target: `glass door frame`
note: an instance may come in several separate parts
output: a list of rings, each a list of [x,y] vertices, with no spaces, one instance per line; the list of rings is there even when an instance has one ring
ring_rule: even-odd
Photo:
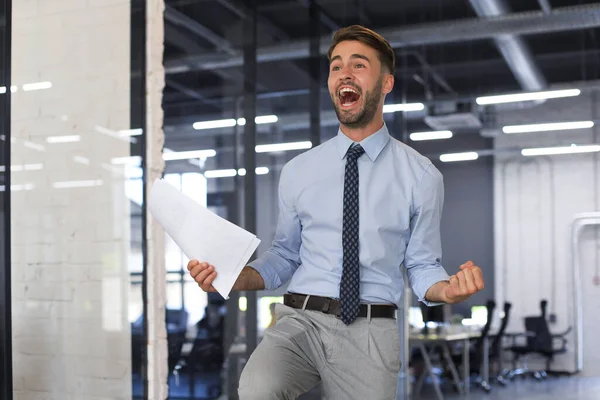
[[[12,331],[11,318],[12,314],[11,269],[11,227],[10,223],[11,211],[10,171],[11,159],[11,136],[10,132],[11,88],[11,42],[12,0],[0,0],[0,69],[2,73],[0,86],[4,85],[5,91],[0,97],[0,122],[1,126],[0,139],[0,164],[5,168],[0,173],[4,190],[0,192],[0,229],[2,236],[0,243],[0,260],[3,264],[0,270],[0,283],[2,294],[0,298],[0,395],[1,399],[12,399],[13,384],[12,379]]]

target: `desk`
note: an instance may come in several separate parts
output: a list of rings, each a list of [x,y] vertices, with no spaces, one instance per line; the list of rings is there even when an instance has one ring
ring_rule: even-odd
[[[415,387],[415,392],[419,392],[424,381],[427,372],[432,379],[438,400],[442,400],[444,398],[439,385],[433,373],[433,367],[431,363],[430,354],[426,351],[426,346],[433,346],[432,352],[437,345],[442,348],[443,355],[449,366],[453,379],[454,383],[461,394],[468,395],[470,390],[470,339],[481,337],[479,332],[462,331],[464,332],[433,333],[425,335],[420,333],[411,332],[409,336],[409,341],[410,347],[414,346],[418,346],[424,361],[426,370],[419,379]],[[461,385],[457,368],[452,359],[450,352],[449,344],[453,342],[459,342],[463,341],[463,381]],[[489,359],[487,338],[484,339],[483,370],[483,378],[486,383],[489,379]]]

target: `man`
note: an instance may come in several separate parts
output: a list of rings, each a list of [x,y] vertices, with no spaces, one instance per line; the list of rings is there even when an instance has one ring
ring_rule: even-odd
[[[471,262],[465,263],[455,275],[449,276],[441,264],[440,220],[443,202],[443,177],[429,160],[390,136],[383,119],[384,97],[393,89],[395,61],[394,53],[388,42],[378,34],[358,25],[336,31],[329,53],[330,67],[328,86],[340,124],[338,136],[288,162],[281,172],[279,192],[279,219],[272,247],[244,269],[233,290],[272,290],[291,280],[284,304],[277,307],[277,324],[265,332],[263,340],[251,356],[240,378],[239,395],[241,400],[295,399],[321,381],[326,399],[386,400],[395,399],[400,360],[400,346],[395,311],[402,301],[403,285],[401,265],[406,267],[410,284],[420,301],[428,305],[461,302],[484,287],[481,270]],[[187,268],[204,291],[215,291],[211,284],[216,276],[215,267],[192,259]]]

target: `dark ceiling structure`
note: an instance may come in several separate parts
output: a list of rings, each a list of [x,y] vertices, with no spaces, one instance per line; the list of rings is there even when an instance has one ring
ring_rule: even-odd
[[[455,110],[466,105],[469,112],[476,96],[515,92],[543,90],[575,82],[582,86],[600,79],[600,2],[567,0],[318,0],[321,65],[321,122],[324,130],[335,129],[335,119],[326,88],[327,68],[326,52],[334,31],[340,27],[358,23],[378,31],[390,41],[397,55],[396,85],[388,103],[421,102],[428,105],[425,111],[408,118],[411,126],[427,128],[423,118],[452,103]],[[244,1],[226,0],[167,0],[165,15],[165,44],[164,61],[166,76],[164,100],[166,143],[169,148],[179,150],[198,148],[221,133],[232,130],[193,131],[192,122],[240,117],[244,78],[243,61],[244,32],[243,23],[252,13]],[[307,137],[311,78],[309,66],[310,31],[309,0],[259,0],[258,4],[257,89],[257,115],[279,115],[281,128],[291,137]],[[259,128],[258,133],[272,134],[270,130]]]

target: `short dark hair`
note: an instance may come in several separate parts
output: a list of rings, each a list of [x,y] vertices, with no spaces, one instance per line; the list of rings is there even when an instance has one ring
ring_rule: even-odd
[[[379,61],[391,74],[395,74],[395,53],[388,41],[382,36],[374,31],[360,25],[352,25],[338,30],[334,33],[333,42],[328,51],[328,59],[331,61],[332,54],[336,46],[343,41],[358,41],[376,50],[378,54]]]

